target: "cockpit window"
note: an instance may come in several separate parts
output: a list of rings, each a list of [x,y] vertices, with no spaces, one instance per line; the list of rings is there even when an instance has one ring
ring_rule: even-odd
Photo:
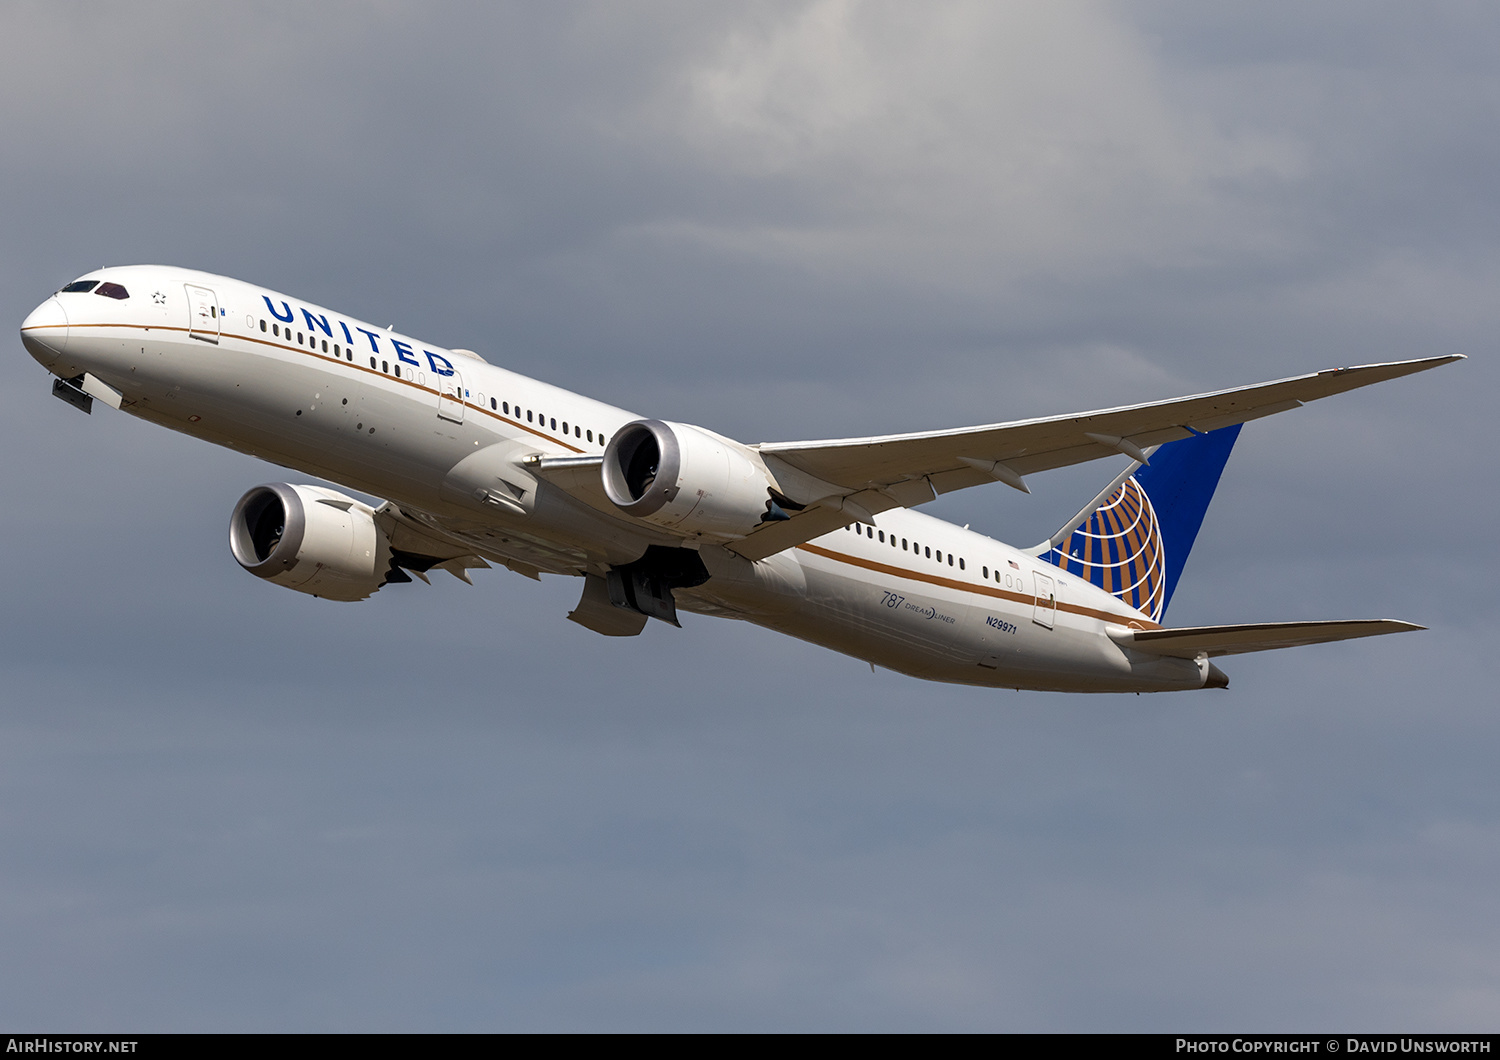
[[[86,293],[93,289],[99,281],[91,280],[80,280],[69,284],[62,288],[60,293]]]
[[[94,294],[121,300],[129,298],[128,292],[125,287],[119,284],[111,282],[106,282],[99,285]]]

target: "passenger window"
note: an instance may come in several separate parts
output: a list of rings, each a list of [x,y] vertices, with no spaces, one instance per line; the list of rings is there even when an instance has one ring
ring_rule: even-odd
[[[94,292],[97,295],[103,296],[119,300],[127,299],[129,296],[126,288],[119,284],[110,282],[105,282],[100,284]]]
[[[562,426],[562,432],[565,436],[570,433],[570,430],[567,421],[563,421]]]
[[[931,558],[932,553],[930,547],[924,549],[926,558]]]
[[[261,319],[259,323],[260,331],[264,333],[267,331],[267,325],[265,320]]]
[[[491,396],[489,403],[492,410],[498,410],[498,405],[496,400]]]
[[[272,332],[274,336],[279,337],[280,334],[279,329],[279,325],[273,323],[272,328]]]
[[[381,361],[381,371],[388,373],[389,371],[389,363],[385,361]]]
[[[965,560],[960,557],[958,564],[959,570],[965,570]]]
[[[554,417],[550,422],[550,429],[556,432],[557,428],[557,421]]]
[[[92,290],[99,281],[93,280],[81,280],[69,284],[63,287],[59,293],[86,293]]]
[[[372,369],[377,368],[377,363],[376,358],[372,356],[370,359],[370,365]]]
[[[901,541],[901,547],[903,551],[908,551],[908,539],[903,538]]]
[[[526,414],[527,420],[529,422],[533,422],[533,412],[529,409]]]
[[[300,330],[297,334],[297,340],[299,345],[304,345],[304,334]]]
[[[591,430],[586,431],[587,436],[587,440],[591,443],[593,442],[593,431]]]
[[[983,578],[987,580],[989,577],[989,571],[987,565],[982,568],[982,574]]]
[[[348,362],[352,362],[352,349],[345,349],[345,358]]]
[[[881,544],[885,542],[885,534],[883,530],[879,531],[878,538]]]
[[[325,340],[321,340],[321,352],[326,353],[329,351],[329,343]]]

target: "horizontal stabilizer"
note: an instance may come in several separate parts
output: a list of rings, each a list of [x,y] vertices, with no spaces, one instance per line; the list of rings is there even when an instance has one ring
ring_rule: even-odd
[[[1204,653],[1211,657],[1277,649],[1394,633],[1422,630],[1427,627],[1397,620],[1346,620],[1342,621],[1307,621],[1208,626],[1148,630],[1109,628],[1109,636],[1122,646],[1150,654],[1188,658]]]

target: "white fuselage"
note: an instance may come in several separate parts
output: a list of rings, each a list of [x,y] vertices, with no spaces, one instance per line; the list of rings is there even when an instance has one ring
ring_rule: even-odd
[[[22,327],[28,350],[54,374],[66,380],[87,372],[120,393],[122,409],[152,422],[385,498],[440,530],[472,544],[477,554],[514,567],[577,575],[636,560],[650,544],[694,546],[681,537],[575,496],[524,472],[524,457],[601,454],[613,433],[638,415],[491,365],[466,352],[442,348],[237,280],[172,267],[134,266],[88,274],[125,286],[128,300],[62,292],[39,307]],[[976,685],[1073,691],[1148,691],[1204,687],[1208,661],[1145,655],[1119,646],[1107,628],[1157,625],[1139,610],[1027,553],[908,508],[876,516],[874,528],[856,523],[753,564],[713,544],[700,549],[710,580],[675,594],[685,610],[744,619],[916,677]],[[524,513],[476,502],[465,459],[501,451],[530,488]]]

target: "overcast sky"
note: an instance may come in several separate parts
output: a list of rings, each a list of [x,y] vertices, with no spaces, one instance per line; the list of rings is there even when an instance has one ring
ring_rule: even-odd
[[[578,583],[495,572],[386,589],[360,605],[315,600],[248,577],[229,557],[225,525],[242,491],[289,473],[97,407],[89,419],[48,396],[48,377],[14,338],[0,369],[5,576],[0,691],[0,1026],[42,1030],[1496,1030],[1500,1022],[1500,754],[1494,405],[1500,386],[1500,8],[1491,3],[1044,3],[83,5],[52,2],[0,6],[0,300],[11,327],[60,284],[101,264],[174,263],[262,283],[626,406],[755,441],[938,428],[1124,404],[1352,363],[1464,352],[1470,360],[1247,426],[1172,605],[1172,624],[1388,616],[1430,625],[1429,632],[1225,660],[1230,691],[1086,698],[924,684],[742,624],[692,616],[621,643],[565,622]],[[1048,535],[1118,469],[1107,462],[1036,477],[1031,498],[997,485],[944,498],[934,512],[1023,547]]]

